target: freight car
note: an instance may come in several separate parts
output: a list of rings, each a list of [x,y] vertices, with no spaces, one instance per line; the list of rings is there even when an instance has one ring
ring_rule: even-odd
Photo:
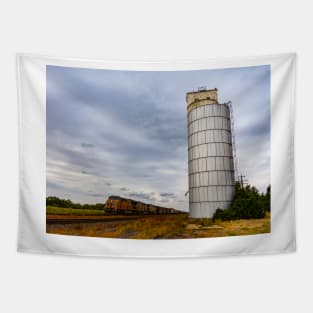
[[[176,210],[172,208],[168,208],[145,203],[131,199],[125,198],[118,196],[109,196],[104,205],[105,210],[106,214],[111,215],[115,215],[119,214],[126,215],[144,215],[165,214],[177,214],[182,212]]]

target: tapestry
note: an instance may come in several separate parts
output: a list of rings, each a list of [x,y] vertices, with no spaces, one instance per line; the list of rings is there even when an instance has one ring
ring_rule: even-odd
[[[294,190],[294,128],[296,55],[292,54],[213,60],[147,61],[116,61],[64,58],[19,54],[17,58],[17,75],[19,111],[19,189],[20,195],[19,212],[18,251],[74,255],[114,257],[200,257],[293,252],[296,248]]]

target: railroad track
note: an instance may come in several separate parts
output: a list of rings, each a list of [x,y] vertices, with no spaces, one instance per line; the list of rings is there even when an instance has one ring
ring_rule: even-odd
[[[155,215],[135,215],[133,216],[105,216],[101,217],[89,216],[91,217],[77,216],[73,217],[73,216],[56,217],[50,216],[46,217],[46,224],[64,224],[81,223],[85,223],[106,222],[121,222],[123,221],[132,220],[144,217],[148,217],[157,216]]]

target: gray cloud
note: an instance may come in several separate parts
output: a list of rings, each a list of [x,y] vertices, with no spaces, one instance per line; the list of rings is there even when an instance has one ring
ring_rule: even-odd
[[[234,109],[238,163],[241,172],[245,174],[251,183],[264,191],[269,181],[270,95],[268,66],[232,69],[168,72],[142,72],[97,70],[48,66],[47,74],[47,194],[68,197],[77,202],[90,203],[101,200],[110,195],[128,191],[131,196],[158,204],[166,202],[173,207],[188,210],[187,199],[184,195],[188,188],[187,163],[187,142],[185,93],[207,83],[219,88],[219,98],[221,103],[232,99]]]
[[[171,198],[175,198],[176,197],[174,193],[161,193],[160,196],[162,197]]]
[[[87,148],[92,148],[96,146],[93,144],[82,142],[81,145],[82,147]]]
[[[99,193],[91,193],[90,196],[95,197],[103,197],[103,194]]]
[[[147,193],[145,192],[132,192],[128,194],[129,197],[134,198],[141,199],[147,201],[155,201],[157,200],[156,195],[156,193],[154,192]]]

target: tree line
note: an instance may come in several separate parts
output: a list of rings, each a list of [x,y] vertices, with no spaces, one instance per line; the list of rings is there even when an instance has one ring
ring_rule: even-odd
[[[104,205],[103,203],[89,204],[85,204],[75,203],[73,202],[69,199],[61,199],[57,197],[53,196],[48,196],[50,197],[46,197],[46,206],[51,206],[64,208],[83,209],[95,209],[102,210],[104,209]]]
[[[270,212],[271,186],[269,185],[265,193],[261,193],[254,187],[249,185],[245,186],[241,186],[238,182],[235,187],[235,194],[232,202],[228,209],[217,209],[213,216],[213,220],[219,219],[222,220],[250,219],[261,218],[265,218],[266,212]],[[104,203],[89,204],[85,204],[75,203],[68,199],[61,199],[54,196],[50,196],[46,198],[46,206],[51,206],[64,208],[83,209],[89,209],[104,210]]]

